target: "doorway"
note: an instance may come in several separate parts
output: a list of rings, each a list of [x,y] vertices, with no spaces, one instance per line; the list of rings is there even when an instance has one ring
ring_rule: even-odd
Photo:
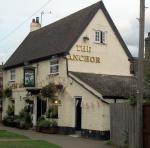
[[[75,129],[77,130],[81,130],[81,126],[82,116],[82,110],[81,105],[82,101],[82,97],[76,97],[75,100],[76,107],[74,108],[76,109],[75,114]]]
[[[39,118],[43,115],[45,115],[47,106],[46,100],[41,100],[38,96],[37,99],[37,122]]]

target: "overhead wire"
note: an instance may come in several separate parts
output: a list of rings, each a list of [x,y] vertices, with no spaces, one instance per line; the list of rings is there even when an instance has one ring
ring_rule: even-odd
[[[22,27],[24,23],[25,23],[35,15],[42,9],[45,7],[47,6],[45,5],[47,5],[53,0],[49,0],[45,3],[37,10],[30,16],[21,23],[11,31],[5,35],[5,36],[0,39],[0,42],[4,41],[6,39],[15,32],[21,27]]]

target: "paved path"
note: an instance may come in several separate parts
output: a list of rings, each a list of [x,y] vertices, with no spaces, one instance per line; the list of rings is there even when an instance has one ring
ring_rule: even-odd
[[[56,144],[62,147],[63,148],[116,148],[116,147],[105,145],[106,141],[94,140],[82,138],[75,138],[70,136],[62,135],[57,135],[45,134],[37,132],[30,130],[22,130],[14,128],[6,127],[5,127],[1,125],[0,124],[0,129],[6,130],[20,134],[24,135],[32,139],[37,140],[44,140],[49,142],[52,143]]]

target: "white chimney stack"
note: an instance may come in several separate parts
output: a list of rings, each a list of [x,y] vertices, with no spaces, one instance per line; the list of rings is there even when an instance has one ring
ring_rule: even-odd
[[[37,30],[41,28],[41,24],[39,22],[39,17],[36,17],[36,19],[32,19],[32,22],[30,26],[30,32]]]

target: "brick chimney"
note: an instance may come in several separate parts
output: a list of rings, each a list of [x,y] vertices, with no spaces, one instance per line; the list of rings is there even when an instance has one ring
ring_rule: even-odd
[[[149,31],[148,36],[145,40],[145,59],[149,60],[148,59],[150,60],[150,33]]]
[[[36,17],[36,19],[32,19],[32,21],[30,27],[30,32],[37,30],[41,28],[41,24],[39,22],[39,17]]]

